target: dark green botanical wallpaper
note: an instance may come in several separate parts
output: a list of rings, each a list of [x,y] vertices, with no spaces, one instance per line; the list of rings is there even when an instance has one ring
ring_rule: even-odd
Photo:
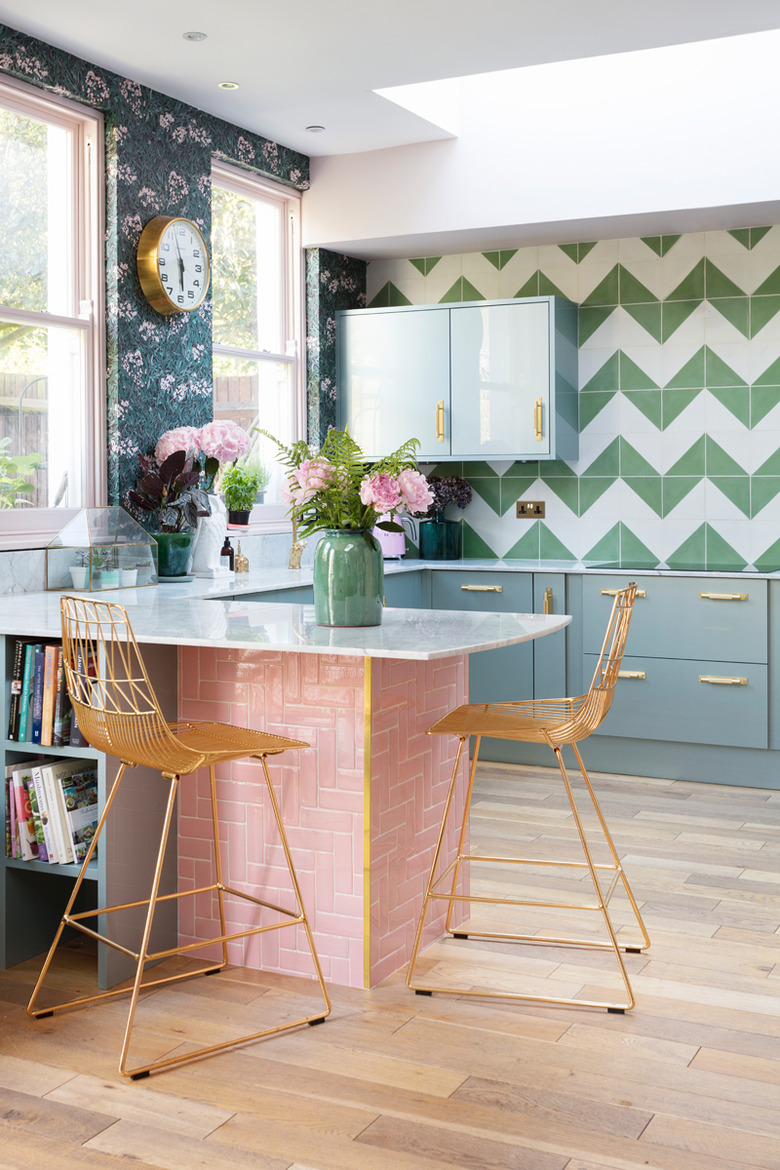
[[[324,249],[308,249],[306,256],[307,370],[308,430],[311,442],[323,442],[329,428],[336,424],[336,311],[366,307],[366,277],[367,265],[365,261],[340,255]]]
[[[309,184],[309,158],[0,24],[0,72],[104,111],[106,126],[106,260],[108,448],[109,502],[120,502],[135,479],[138,452],[147,452],[165,430],[178,425],[201,425],[212,418],[211,298],[191,314],[163,317],[150,308],[141,293],[136,274],[135,253],[142,226],[157,214],[185,215],[197,223],[209,238],[211,213],[211,162],[214,157],[242,166],[303,191]]]

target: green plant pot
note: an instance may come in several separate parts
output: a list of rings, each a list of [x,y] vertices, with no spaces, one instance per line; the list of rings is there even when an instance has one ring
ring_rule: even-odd
[[[419,526],[419,548],[420,558],[424,560],[460,559],[460,541],[461,527],[458,521],[435,519],[421,522]]]
[[[382,620],[383,560],[380,546],[371,533],[365,529],[328,530],[324,531],[315,551],[313,567],[315,618],[317,625],[338,627],[379,626]]]
[[[153,534],[155,540],[158,546],[158,577],[164,577],[186,576],[194,537],[193,532],[162,532]]]

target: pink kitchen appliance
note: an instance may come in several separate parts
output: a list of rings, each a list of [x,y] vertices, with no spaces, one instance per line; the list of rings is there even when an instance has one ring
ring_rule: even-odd
[[[406,532],[389,532],[377,527],[371,530],[382,550],[383,559],[400,559],[406,555]],[[415,533],[414,525],[411,519],[396,517],[396,521],[402,525],[409,525],[410,535],[414,541]],[[383,515],[380,520],[384,521],[390,518]]]

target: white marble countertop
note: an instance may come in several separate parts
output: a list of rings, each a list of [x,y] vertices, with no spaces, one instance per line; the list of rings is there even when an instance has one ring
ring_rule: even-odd
[[[104,592],[94,596],[126,605],[138,642],[172,645],[191,645],[366,657],[431,660],[507,646],[558,631],[570,623],[569,616],[385,608],[380,627],[331,628],[316,626],[313,605],[297,605],[242,599],[240,593],[292,584],[285,569],[274,585],[268,579],[274,574],[264,571],[262,587],[255,579],[258,573],[241,576],[234,596],[225,600],[226,582],[196,580],[190,583]],[[21,594],[3,600],[0,606],[0,632],[10,635],[47,638],[60,636],[59,592]]]

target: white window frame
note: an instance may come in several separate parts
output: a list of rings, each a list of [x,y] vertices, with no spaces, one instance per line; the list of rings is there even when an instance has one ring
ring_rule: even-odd
[[[105,301],[105,275],[103,241],[105,232],[103,119],[101,113],[62,97],[51,95],[15,79],[0,75],[0,104],[23,115],[63,126],[72,132],[73,190],[73,235],[75,256],[72,291],[73,316],[62,316],[30,310],[2,308],[4,318],[39,328],[62,325],[82,333],[84,340],[84,396],[85,506],[105,505],[107,494],[106,452]],[[79,512],[79,508],[41,508],[0,510],[0,549],[43,548]]]
[[[284,335],[287,340],[285,353],[239,349],[213,343],[213,355],[286,364],[291,367],[293,433],[290,441],[295,441],[306,434],[305,389],[304,301],[303,256],[300,225],[301,215],[301,198],[300,193],[225,162],[212,160],[212,184],[255,199],[262,195],[281,205],[287,226],[287,234],[283,272],[283,319]],[[285,503],[255,505],[250,517],[250,533],[288,532],[292,529]]]

